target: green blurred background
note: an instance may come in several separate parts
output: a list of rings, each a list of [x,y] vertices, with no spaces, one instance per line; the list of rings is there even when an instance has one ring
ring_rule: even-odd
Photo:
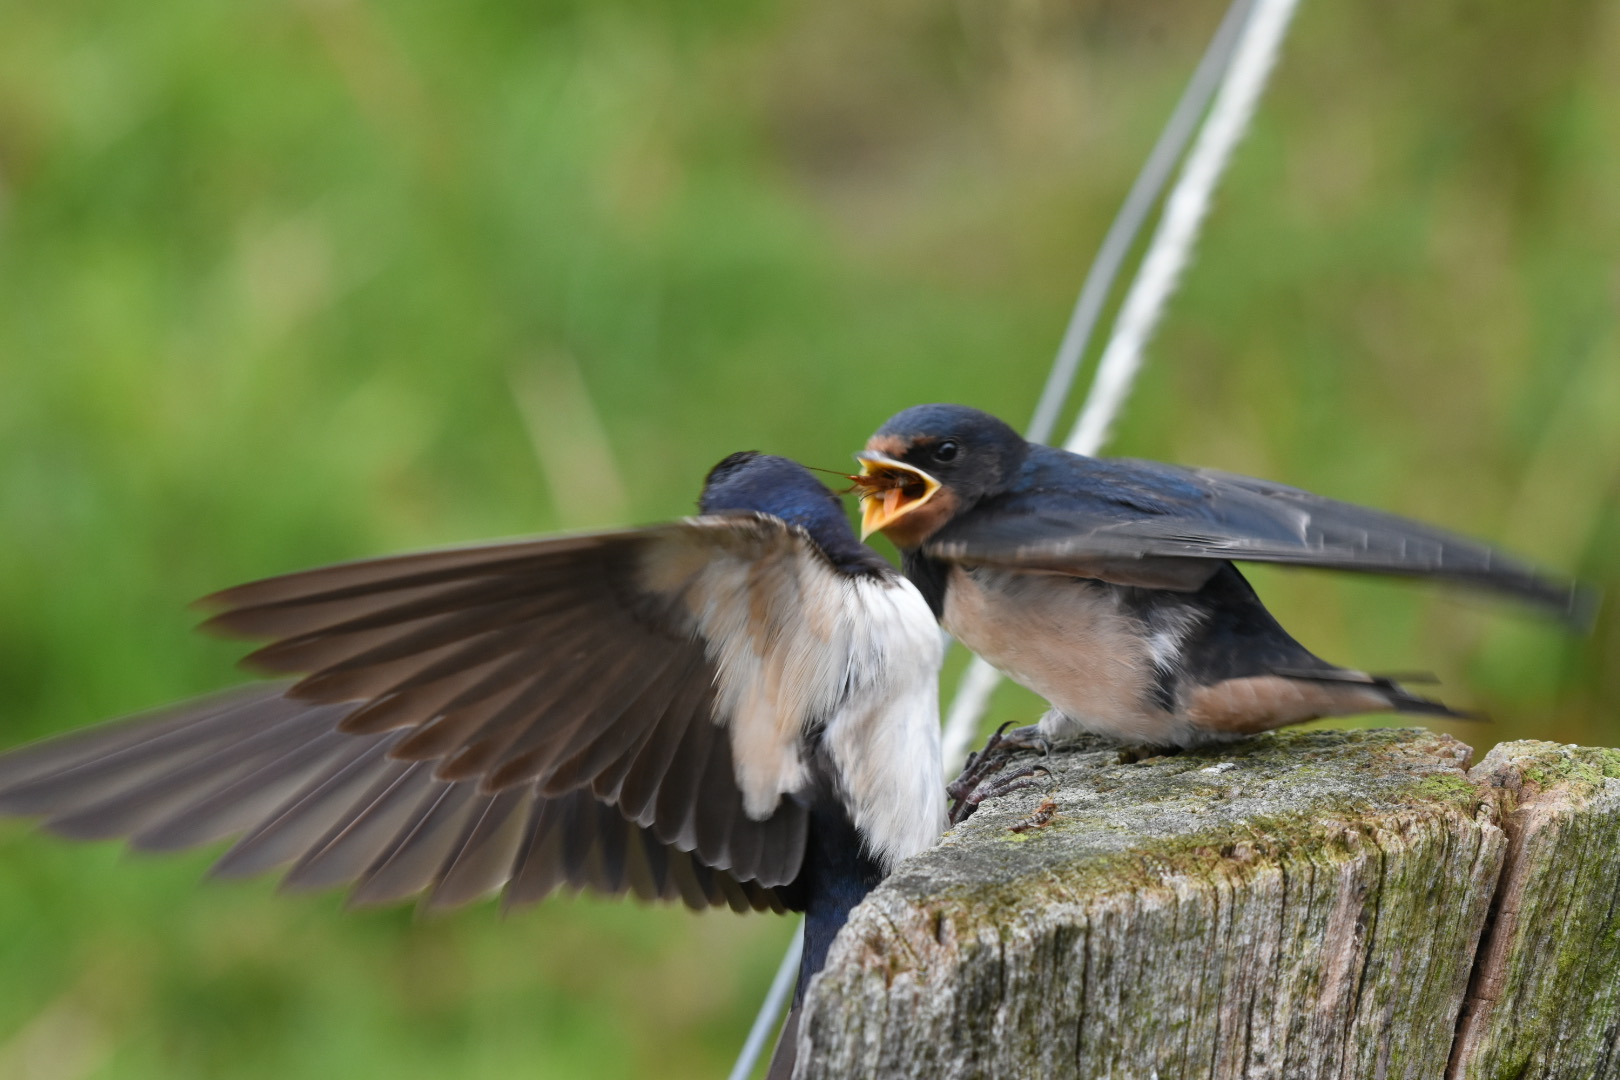
[[[1093,250],[1221,11],[1215,3],[1015,0],[465,2],[0,0],[0,743],[19,741],[231,683],[233,647],[192,637],[183,602],[223,585],[320,562],[477,538],[662,519],[688,511],[705,468],[729,451],[757,446],[837,469],[891,411],[925,400],[962,400],[1025,421]],[[1620,2],[1308,2],[1114,443],[1114,451],[1258,474],[1456,526],[1610,587],[1620,583]],[[501,918],[492,905],[428,921],[404,911],[344,913],[336,897],[277,897],[270,883],[197,885],[208,857],[131,861],[111,846],[73,847],[0,825],[0,1077],[715,1077],[728,1066],[790,930],[789,922],[573,899]],[[1620,745],[1620,620],[1611,604],[1592,637],[1578,640],[1480,598],[1322,575],[1255,572],[1264,596],[1304,642],[1343,664],[1440,673],[1447,699],[1497,720],[1452,730],[1478,748],[1516,736]],[[1030,719],[1035,701],[1004,690],[997,717]]]

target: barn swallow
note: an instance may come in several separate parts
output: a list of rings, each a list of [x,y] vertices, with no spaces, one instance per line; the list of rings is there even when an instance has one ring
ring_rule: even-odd
[[[1031,443],[984,411],[954,405],[924,405],[902,411],[884,424],[861,452],[864,536],[882,530],[902,552],[904,569],[950,634],[1015,681],[1043,696],[1053,708],[1039,723],[1040,735],[1051,741],[1090,731],[1148,747],[1190,747],[1323,717],[1377,711],[1456,715],[1444,705],[1410,692],[1393,679],[1335,666],[1308,652],[1279,625],[1232,562],[1237,560],[1427,577],[1500,591],[1579,623],[1590,615],[1590,596],[1482,544],[1396,516],[1248,477],[1135,460],[1091,458]]]
[[[270,640],[244,663],[286,678],[56,738],[0,755],[0,813],[42,817],[47,829],[74,839],[125,837],[135,849],[173,850],[238,836],[214,870],[229,877],[285,866],[287,887],[351,886],[353,902],[376,905],[425,892],[428,906],[456,905],[501,889],[508,905],[535,901],[562,887],[711,906],[807,913],[800,996],[850,909],[900,860],[932,845],[946,826],[935,687],[944,644],[929,608],[912,584],[857,539],[837,498],[796,462],[751,452],[729,456],[708,474],[696,517],[654,527],[488,544],[347,563],[254,582],[207,597],[208,630]]]

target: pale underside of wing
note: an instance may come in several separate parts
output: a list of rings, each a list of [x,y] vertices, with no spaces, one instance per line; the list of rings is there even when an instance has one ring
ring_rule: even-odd
[[[1034,463],[1032,490],[993,498],[945,527],[925,550],[943,561],[998,565],[1090,577],[1150,587],[1195,591],[1214,571],[1208,560],[1252,561],[1437,579],[1510,595],[1578,624],[1591,618],[1592,594],[1477,541],[1394,515],[1326,498],[1286,486],[1230,474],[1125,460],[1056,459],[1046,450]]]
[[[353,903],[379,905],[421,895],[428,906],[452,906],[501,891],[508,905],[534,902],[561,888],[684,902],[689,906],[782,911],[794,904],[791,882],[804,853],[804,816],[782,813],[730,842],[739,870],[715,869],[692,852],[668,843],[583,787],[551,797],[533,779],[490,792],[475,782],[438,779],[431,762],[393,757],[405,731],[353,735],[339,729],[355,704],[322,704],[286,697],[281,686],[261,685],[158,714],[104,725],[0,756],[0,813],[41,817],[49,830],[76,839],[123,838],[140,851],[176,850],[238,837],[214,868],[222,876],[241,876],[285,867],[288,888],[350,887]]]

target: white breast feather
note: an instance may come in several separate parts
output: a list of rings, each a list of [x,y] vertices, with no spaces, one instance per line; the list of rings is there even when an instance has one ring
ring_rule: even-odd
[[[853,821],[886,871],[898,861],[934,845],[946,826],[938,710],[938,674],[945,642],[925,601],[909,581],[860,579],[842,585],[854,593],[843,609],[854,614],[848,670],[849,693],[840,711],[828,722],[825,740],[846,786],[844,796]]]
[[[801,740],[811,722],[826,717],[825,743],[847,787],[842,793],[854,823],[885,867],[934,843],[946,824],[938,726],[937,679],[944,642],[921,594],[904,579],[853,578],[837,572],[812,550],[806,538],[780,524],[743,519],[715,529],[716,519],[696,519],[708,527],[687,531],[651,548],[642,569],[643,587],[680,597],[717,667],[717,718],[729,725],[737,781],[748,813],[759,820],[770,816],[783,796],[802,790],[809,780]]]

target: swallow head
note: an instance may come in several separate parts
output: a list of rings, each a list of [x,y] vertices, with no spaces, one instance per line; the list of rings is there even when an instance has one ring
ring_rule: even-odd
[[[856,539],[839,496],[822,484],[808,468],[788,458],[749,451],[729,455],[710,470],[698,503],[701,514],[751,513],[771,515],[804,530],[819,549],[839,569],[853,573],[866,573],[888,567],[881,557]]]
[[[863,470],[855,482],[863,500],[862,537],[879,530],[903,550],[919,547],[955,516],[968,510],[984,498],[1008,488],[1028,453],[1028,444],[1016,431],[988,413],[961,406],[937,404],[912,407],[890,418],[856,456]]]
[[[753,451],[743,451],[728,456],[710,470],[699,499],[699,511],[705,514],[741,511],[767,513],[792,523],[807,527],[836,519],[848,530],[843,508],[836,495],[820,482],[808,468],[790,459]]]

